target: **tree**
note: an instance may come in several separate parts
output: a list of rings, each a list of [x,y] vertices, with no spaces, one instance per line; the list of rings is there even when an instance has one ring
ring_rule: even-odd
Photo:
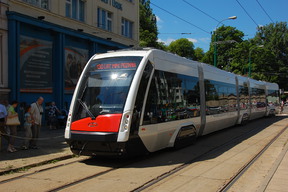
[[[288,75],[288,31],[287,22],[281,22],[277,23],[273,23],[259,28],[254,38],[247,40],[243,40],[244,33],[231,27],[221,27],[216,30],[217,38],[217,67],[242,75],[248,76],[249,66],[249,56],[251,61],[251,76],[253,79],[279,83],[280,88],[288,89],[288,85],[287,81]],[[213,34],[211,38],[212,40],[209,51],[205,53],[202,62],[213,64],[214,42],[215,35]],[[236,42],[234,43],[226,43],[228,39],[228,42]]]
[[[193,42],[192,42],[185,38],[181,38],[181,39],[176,40],[170,43],[169,47],[168,45],[168,50],[173,53],[180,55],[178,56],[186,57],[192,59],[194,59],[195,58],[194,53],[194,46]]]
[[[203,58],[205,54],[203,49],[198,47],[193,51],[195,52],[194,55],[194,59],[197,61],[202,61]]]
[[[263,45],[263,52],[257,55],[255,64],[256,64],[253,74],[254,77],[261,80],[265,80],[269,77],[273,81],[278,83],[281,88],[288,90],[287,78],[288,76],[288,31],[287,22],[280,22],[278,23],[272,23],[268,25],[259,28],[255,36],[251,41],[256,45]]]
[[[231,72],[241,75],[248,76],[249,67],[248,62],[249,58],[249,51],[251,44],[248,40],[247,40],[240,43],[237,43],[232,51],[233,59],[231,63]]]
[[[242,31],[238,30],[234,27],[228,26],[220,26],[215,32],[212,36],[211,38],[211,42],[209,51],[204,55],[203,61],[212,65],[213,65],[214,57],[214,52],[215,46],[214,48],[215,42],[217,45],[217,67],[222,69],[226,69],[231,64],[233,57],[233,50],[236,46],[237,43],[241,43],[243,40],[244,34]],[[216,35],[216,43],[215,40],[215,33]]]
[[[140,46],[143,47],[158,47],[157,36],[158,36],[157,23],[155,14],[153,14],[152,10],[150,7],[150,0],[138,0],[141,2],[139,3],[140,9],[140,36],[139,34],[140,42]]]

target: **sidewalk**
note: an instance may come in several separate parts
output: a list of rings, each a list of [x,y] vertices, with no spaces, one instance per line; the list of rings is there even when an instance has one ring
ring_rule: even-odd
[[[40,137],[37,144],[40,149],[34,149],[22,150],[21,148],[23,140],[19,138],[16,139],[15,144],[15,148],[19,151],[12,153],[6,151],[8,143],[3,137],[2,139],[2,148],[0,152],[0,175],[8,171],[18,169],[24,167],[31,166],[61,158],[70,157],[72,154],[68,146],[65,141],[64,137],[64,133],[65,129],[64,128],[55,130],[50,130],[45,127],[41,127]],[[18,131],[18,137],[25,137],[23,128],[22,130]]]
[[[276,170],[271,170],[271,171],[273,174],[266,188],[265,187],[265,192],[275,192],[273,191],[282,192],[287,192],[288,188],[288,182],[287,184],[288,176],[288,165],[287,167],[288,161],[288,146],[286,143],[286,147],[283,150],[282,154],[278,157],[278,163],[275,169]]]

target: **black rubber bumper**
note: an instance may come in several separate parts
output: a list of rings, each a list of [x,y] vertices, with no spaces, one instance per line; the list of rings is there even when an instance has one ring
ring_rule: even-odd
[[[115,142],[117,141],[118,133],[104,132],[95,132],[71,131],[70,141],[71,140],[85,141],[102,142]]]

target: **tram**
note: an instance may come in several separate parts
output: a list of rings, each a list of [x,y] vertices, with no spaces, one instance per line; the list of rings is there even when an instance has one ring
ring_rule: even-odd
[[[192,143],[197,137],[238,124],[243,124],[250,120],[270,115],[277,113],[279,102],[279,88],[277,84],[258,81],[221,70],[210,65],[194,61],[169,53],[160,50],[147,48],[139,50],[126,50],[94,55],[88,62],[80,77],[71,102],[65,132],[65,138],[73,154],[90,156],[103,155],[117,155],[136,154],[144,152],[154,152],[169,147],[177,147]]]

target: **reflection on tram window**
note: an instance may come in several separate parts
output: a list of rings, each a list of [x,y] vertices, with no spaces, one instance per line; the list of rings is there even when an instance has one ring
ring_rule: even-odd
[[[151,124],[183,119],[195,117],[200,116],[200,95],[198,77],[194,77],[156,70],[152,79],[146,103],[145,111],[144,115],[143,124]]]
[[[267,104],[270,106],[274,106],[276,107],[280,105],[279,100],[279,94],[278,90],[268,90],[267,100]]]
[[[210,80],[206,80],[204,81],[205,85],[205,89],[206,107],[206,115],[211,115],[224,113],[228,112],[232,112],[237,110],[237,98],[236,85],[221,82]]]
[[[245,83],[244,84],[239,86],[239,92],[240,110],[244,110],[248,109],[250,104],[249,103],[249,98],[248,85],[249,84]]]
[[[251,106],[252,110],[254,108],[265,108],[266,106],[266,100],[265,91],[264,89],[256,88],[252,88],[251,91]]]

